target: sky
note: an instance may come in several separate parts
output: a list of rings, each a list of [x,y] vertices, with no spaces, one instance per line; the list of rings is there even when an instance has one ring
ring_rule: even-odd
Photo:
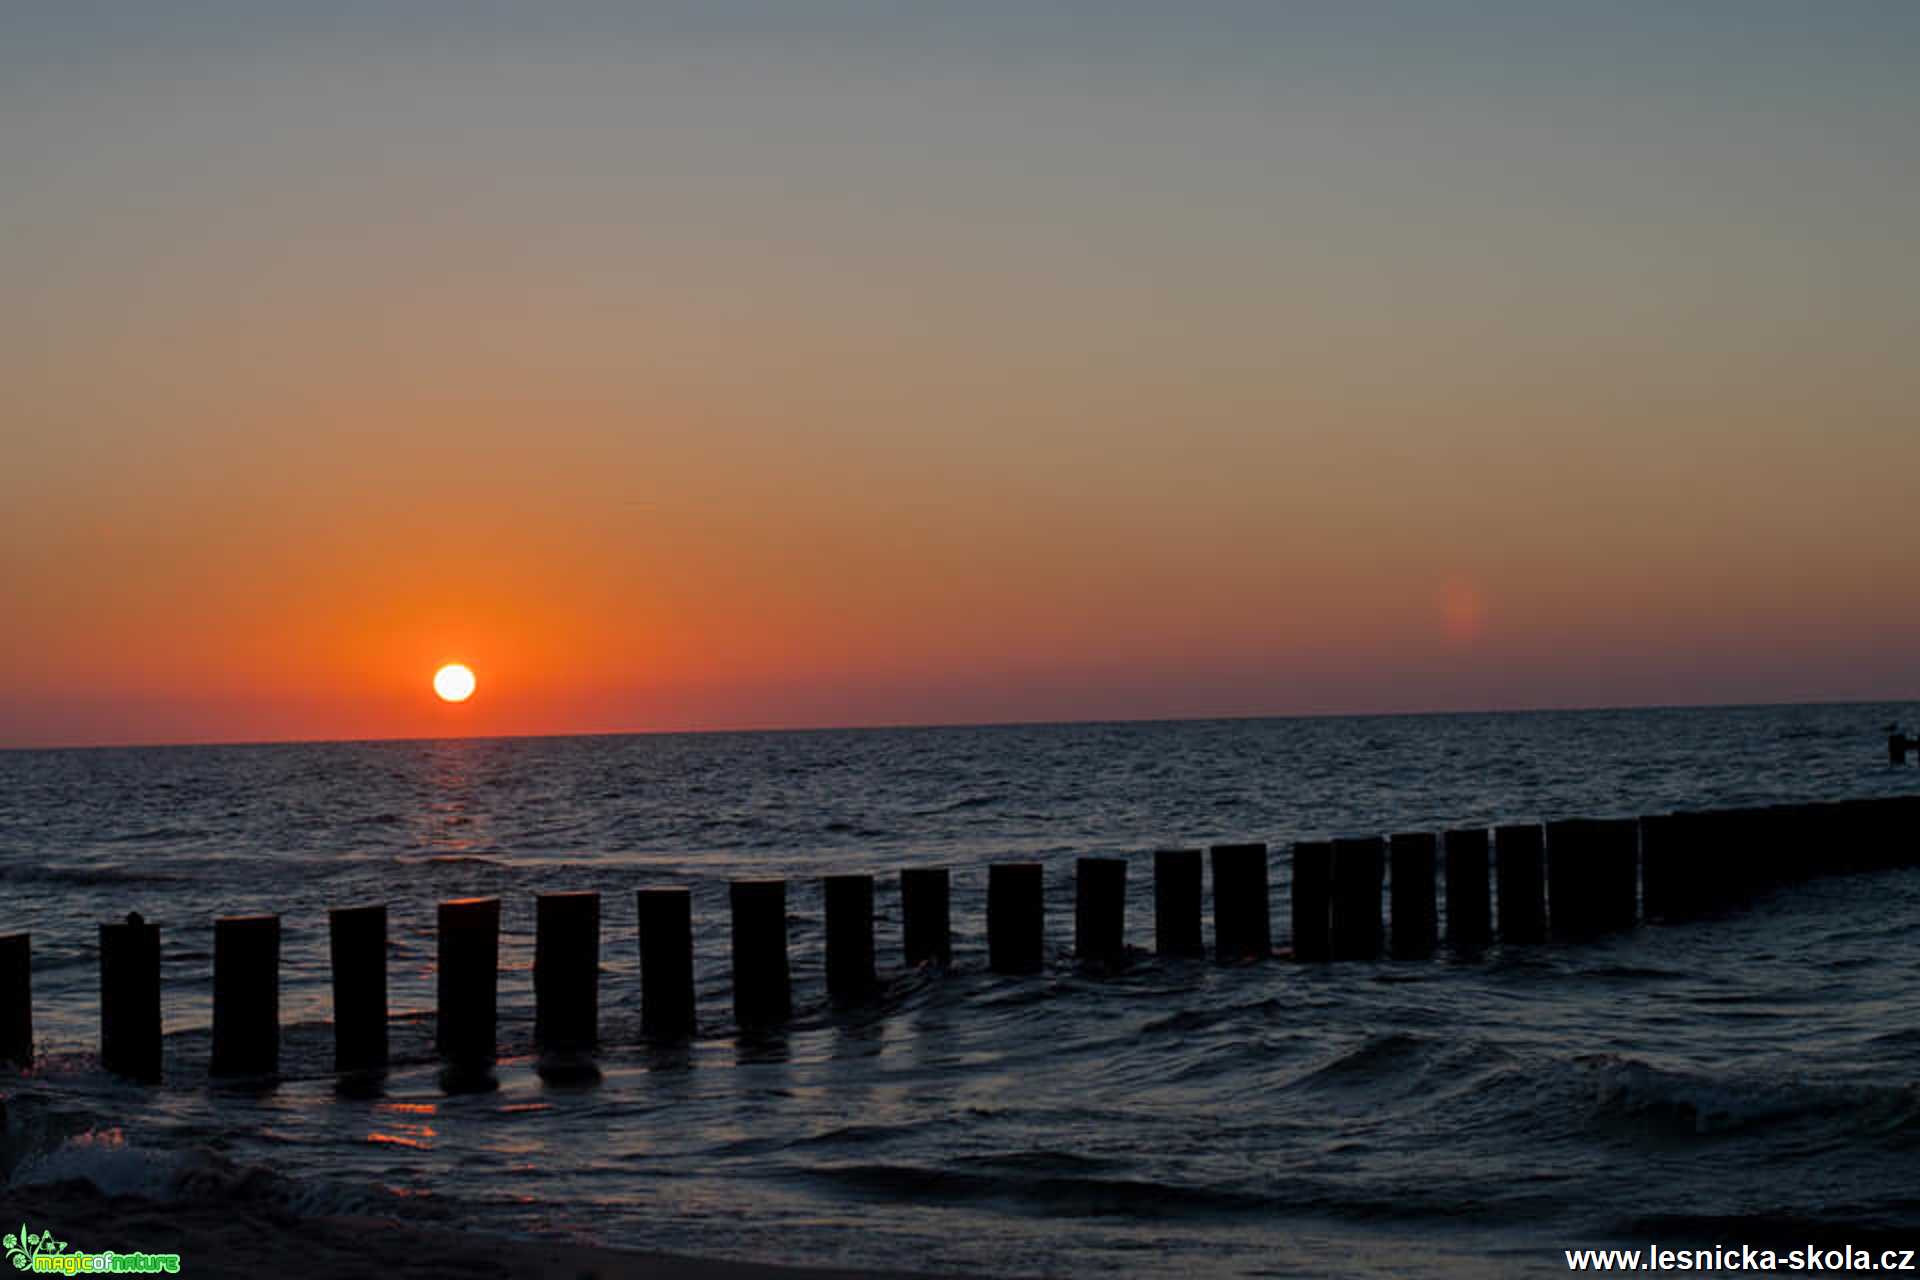
[[[1905,0],[1098,2],[171,3],[12,2],[0,24],[0,747],[1920,697],[1920,7]],[[448,660],[478,673],[471,702],[439,704],[428,680]]]

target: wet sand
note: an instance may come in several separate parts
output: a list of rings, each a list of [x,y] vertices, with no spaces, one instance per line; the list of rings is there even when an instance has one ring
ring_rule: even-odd
[[[137,1197],[108,1197],[84,1181],[7,1189],[3,1213],[8,1232],[49,1230],[68,1245],[65,1252],[178,1253],[181,1274],[230,1280],[292,1274],[319,1280],[364,1280],[371,1275],[416,1280],[494,1277],[504,1280],[806,1280],[936,1280],[929,1275],[704,1259],[583,1245],[492,1238],[429,1225],[370,1217],[301,1217],[269,1204],[227,1200],[158,1202]]]

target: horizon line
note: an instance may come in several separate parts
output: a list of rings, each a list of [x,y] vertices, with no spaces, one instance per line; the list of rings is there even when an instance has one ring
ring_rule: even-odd
[[[1387,711],[1102,717],[1058,720],[948,721],[783,725],[678,729],[606,729],[517,734],[407,735],[342,738],[277,738],[0,745],[0,754],[34,752],[181,749],[199,747],[264,747],[397,744],[458,741],[485,742],[530,741],[602,737],[716,736],[726,734],[773,734],[891,732],[914,730],[989,729],[1112,725],[1154,725],[1232,721],[1416,718],[1438,716],[1554,714],[1585,714],[1616,711],[1657,711],[1861,706],[1920,703],[1920,699],[1815,699],[1789,701],[1540,705]]]

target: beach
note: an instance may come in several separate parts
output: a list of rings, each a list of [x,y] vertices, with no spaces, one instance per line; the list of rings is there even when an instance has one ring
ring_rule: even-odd
[[[934,1273],[790,1266],[699,1258],[577,1243],[520,1240],[367,1216],[302,1217],[269,1204],[227,1199],[215,1204],[190,1200],[157,1201],[135,1196],[109,1197],[86,1181],[7,1190],[8,1219],[56,1227],[71,1253],[81,1246],[92,1252],[178,1254],[181,1275],[236,1280],[275,1274],[297,1274],[313,1280],[360,1280],[374,1274],[408,1280],[490,1277],[499,1280],[923,1280],[940,1280]]]

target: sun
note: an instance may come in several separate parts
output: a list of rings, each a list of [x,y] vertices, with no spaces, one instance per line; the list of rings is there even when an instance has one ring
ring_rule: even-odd
[[[456,703],[466,701],[473,693],[477,684],[474,673],[463,664],[447,664],[436,671],[432,681],[435,692],[444,701]]]

